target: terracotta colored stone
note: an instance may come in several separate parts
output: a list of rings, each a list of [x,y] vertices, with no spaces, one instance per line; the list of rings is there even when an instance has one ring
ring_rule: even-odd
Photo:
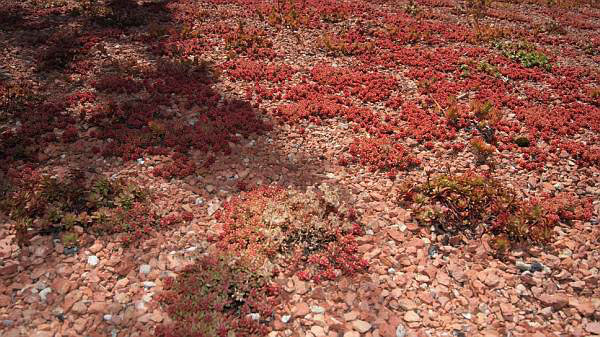
[[[9,296],[4,295],[0,295],[0,307],[7,307],[11,304],[11,300]]]
[[[303,317],[307,315],[310,311],[309,305],[303,302],[302,302],[297,304],[296,304],[292,310],[293,316],[296,317]]]
[[[106,302],[94,302],[88,307],[88,311],[92,313],[106,313],[107,311],[108,306]]]
[[[67,293],[70,289],[71,288],[71,284],[67,279],[60,277],[53,279],[52,285],[52,289],[54,289],[58,294],[63,295]]]

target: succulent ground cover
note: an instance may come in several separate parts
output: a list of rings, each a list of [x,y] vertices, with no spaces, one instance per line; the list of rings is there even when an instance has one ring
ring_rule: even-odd
[[[286,0],[179,0],[157,1],[109,0],[6,0],[0,7],[0,331],[7,336],[379,336],[577,336],[600,335],[600,227],[600,9],[594,0],[420,0],[398,1]]]

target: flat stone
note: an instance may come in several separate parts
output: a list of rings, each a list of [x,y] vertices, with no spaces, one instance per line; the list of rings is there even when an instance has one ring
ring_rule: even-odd
[[[360,333],[356,331],[348,331],[344,333],[343,337],[360,337]]]
[[[404,298],[399,300],[398,301],[399,306],[404,310],[408,311],[413,310],[417,308],[417,304],[413,301],[409,299]]]
[[[55,333],[54,332],[46,331],[37,331],[31,336],[34,337],[53,337]]]
[[[84,301],[80,301],[76,303],[75,303],[72,308],[72,311],[78,314],[85,314],[87,311],[87,307]]]
[[[517,260],[515,264],[518,269],[524,272],[525,271],[529,271],[531,269],[531,265],[524,262],[520,260]]]
[[[539,300],[544,304],[548,306],[552,306],[553,308],[557,310],[562,308],[568,305],[569,303],[569,298],[567,295],[561,294],[547,295],[549,294],[542,294],[539,296]]]
[[[414,311],[410,310],[412,311],[407,311],[404,315],[404,320],[407,322],[419,322],[421,321],[421,317]]]
[[[357,318],[359,314],[357,311],[352,311],[347,313],[346,314],[345,312],[343,316],[345,321],[350,322],[348,321],[352,321],[356,319],[358,319]]]
[[[503,316],[505,320],[511,320],[514,314],[514,310],[512,305],[508,303],[500,303],[500,308]]]
[[[88,249],[93,253],[95,254],[97,253],[104,248],[101,242],[97,241]]]
[[[295,305],[292,311],[294,316],[297,317],[303,317],[307,315],[310,311],[309,307],[306,303],[302,302]]]
[[[494,268],[487,268],[477,274],[477,278],[487,286],[492,288],[499,284],[500,280],[500,278],[499,280],[500,274],[498,270]]]
[[[361,320],[353,320],[352,323],[353,328],[361,333],[365,333],[371,329],[371,324],[365,321]]]
[[[60,277],[56,277],[53,281],[51,286],[58,294],[63,295],[67,293],[70,289],[71,288],[71,284],[67,279]]]
[[[99,262],[99,261],[98,257],[94,255],[90,255],[89,257],[88,255],[87,263],[92,266],[96,266]]]
[[[590,316],[594,314],[595,310],[595,308],[592,302],[588,300],[584,299],[572,299],[569,301],[569,305],[570,305],[577,309],[582,315],[586,316]]]
[[[94,302],[89,306],[88,311],[94,313],[103,313],[107,311],[107,308],[108,306],[106,302]]]

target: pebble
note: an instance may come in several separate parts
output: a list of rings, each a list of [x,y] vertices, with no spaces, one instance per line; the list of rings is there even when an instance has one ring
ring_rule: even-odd
[[[524,262],[520,260],[516,261],[516,266],[519,270],[524,271],[529,271],[531,269],[531,265]]]
[[[13,322],[15,321],[11,320],[5,319],[7,320],[3,320],[2,323],[5,327],[9,327],[13,325],[15,323]]]
[[[111,321],[112,319],[112,315],[108,314],[105,314],[103,317],[104,320],[107,321]]]
[[[89,257],[88,255],[87,263],[92,266],[96,266],[99,262],[99,261],[98,257],[94,255],[90,255]]]
[[[365,321],[360,320],[356,320],[352,322],[352,327],[361,333],[365,333],[371,329],[371,324]]]
[[[248,317],[252,319],[253,320],[258,321],[260,318],[260,314],[258,313],[251,313],[247,315],[249,316]]]
[[[291,318],[291,315],[284,315],[281,317],[281,321],[284,323],[288,323]]]
[[[405,327],[401,324],[398,324],[397,328],[396,329],[396,337],[405,337],[406,335],[406,331]]]
[[[527,290],[525,286],[522,284],[518,284],[515,289],[517,293],[517,294],[521,296],[526,295]]]
[[[195,199],[195,205],[200,205],[204,204],[204,199],[200,197],[199,197]]]
[[[46,301],[46,298],[48,294],[52,292],[52,289],[48,287],[40,291],[39,295],[42,301]]]
[[[152,281],[144,281],[143,283],[143,287],[147,289],[151,288],[156,286],[156,283]]]
[[[323,307],[319,306],[311,306],[311,312],[317,314],[321,314],[325,312],[325,309]]]
[[[76,254],[79,250],[79,248],[77,247],[65,247],[63,251],[64,254],[67,255],[72,255]]]
[[[153,295],[153,293],[151,292],[149,293],[144,295],[142,298],[143,301],[148,303],[148,302],[152,301]]]
[[[388,273],[391,274],[395,274],[396,272],[397,271],[393,268],[391,266],[388,270]]]
[[[418,322],[422,319],[421,318],[415,311],[409,310],[411,311],[407,311],[404,315],[404,320],[407,322]]]
[[[533,272],[542,271],[544,270],[544,266],[541,263],[537,262],[533,262],[531,265],[530,271]]]
[[[438,254],[438,247],[435,245],[431,245],[428,249],[428,254],[430,258],[435,258]]]
[[[139,272],[143,274],[147,274],[150,273],[151,269],[151,266],[147,264],[140,265]]]

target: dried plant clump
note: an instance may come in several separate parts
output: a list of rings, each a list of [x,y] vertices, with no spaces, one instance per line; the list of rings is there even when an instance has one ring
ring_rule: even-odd
[[[274,187],[263,187],[233,199],[224,206],[224,210],[218,214],[218,219],[223,225],[223,232],[216,238],[218,247],[240,253],[240,259],[246,264],[266,276],[273,276],[279,269],[299,272],[300,277],[317,281],[324,279],[334,279],[341,274],[352,274],[365,268],[366,264],[358,255],[356,237],[362,233],[360,226],[352,223],[348,213],[348,208],[339,192],[329,185],[321,185],[317,188],[309,188],[305,193]]]

